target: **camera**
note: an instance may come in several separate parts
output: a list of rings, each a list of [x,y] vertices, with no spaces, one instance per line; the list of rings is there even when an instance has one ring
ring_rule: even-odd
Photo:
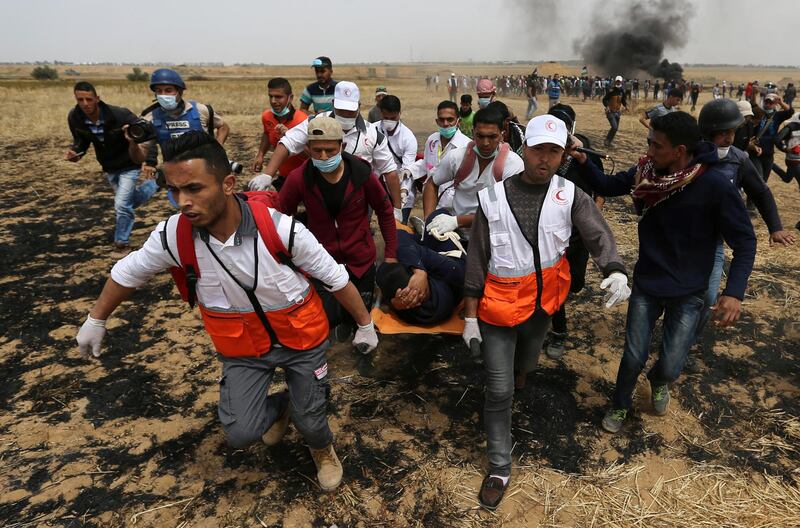
[[[237,174],[241,174],[243,170],[243,165],[235,161],[230,161],[230,168],[231,172]]]
[[[128,135],[133,139],[135,143],[139,144],[156,138],[156,130],[154,126],[150,121],[141,118],[128,125]]]

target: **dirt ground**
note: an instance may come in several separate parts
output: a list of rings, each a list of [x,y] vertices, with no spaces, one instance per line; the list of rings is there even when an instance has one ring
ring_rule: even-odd
[[[515,396],[513,422],[515,467],[507,497],[496,514],[478,510],[476,496],[486,463],[482,423],[482,370],[470,362],[460,338],[451,336],[384,337],[372,364],[357,358],[346,345],[333,346],[329,354],[332,389],[329,417],[346,475],[337,493],[324,494],[316,487],[313,462],[293,429],[281,446],[238,450],[227,447],[216,416],[218,365],[198,315],[180,302],[166,274],[124,304],[110,321],[105,353],[97,362],[80,359],[73,339],[112,265],[113,196],[91,153],[79,165],[59,161],[69,142],[65,115],[73,104],[70,81],[47,83],[3,79],[0,83],[0,248],[2,300],[0,311],[0,526],[274,527],[471,526],[800,526],[800,368],[800,247],[770,247],[762,219],[753,218],[760,245],[740,324],[732,330],[708,331],[674,390],[669,414],[659,418],[651,414],[646,380],[637,387],[636,412],[618,436],[605,435],[598,426],[611,394],[624,336],[625,306],[603,311],[598,271],[590,269],[585,290],[568,302],[570,341],[563,361],[542,358],[538,369]],[[236,79],[190,82],[188,96],[210,103],[230,121],[229,157],[250,164],[257,147],[260,113],[266,103],[264,80]],[[447,94],[425,90],[424,71],[402,70],[399,78],[378,80],[341,68],[359,80],[365,109],[379,81],[403,100],[403,117],[421,141],[434,130],[435,105]],[[637,256],[636,221],[629,198],[610,199],[604,213],[615,233],[625,264],[632,268]],[[97,68],[92,76],[103,99],[138,110],[149,102],[146,85],[109,79]],[[612,154],[621,170],[645,152],[645,130],[632,115],[625,115]],[[608,127],[599,103],[566,99],[578,113],[578,129],[599,144]],[[141,244],[156,223],[172,213],[162,191],[138,212],[132,241]],[[787,230],[800,220],[799,189],[772,176],[770,183]],[[745,81],[771,72],[706,70],[702,74]],[[504,98],[520,115],[526,108],[523,98]],[[299,92],[309,71],[296,69],[295,90]],[[231,74],[272,76],[280,68]]]

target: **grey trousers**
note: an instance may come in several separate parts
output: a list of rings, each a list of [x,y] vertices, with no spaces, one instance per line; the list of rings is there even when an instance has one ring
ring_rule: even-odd
[[[536,368],[544,339],[548,330],[551,317],[540,309],[526,321],[514,327],[498,327],[479,320],[482,339],[481,349],[487,376],[486,381],[484,415],[484,424],[487,436],[487,452],[489,464],[489,473],[493,475],[509,476],[511,471],[511,451],[512,447],[511,426],[512,404],[514,389],[514,372],[527,373]]]
[[[305,351],[276,347],[261,357],[232,358],[221,357],[223,365],[218,406],[218,415],[229,444],[236,448],[243,448],[259,440],[283,411],[290,400],[292,404],[292,421],[310,448],[320,449],[332,444],[333,436],[328,425],[326,413],[329,388],[325,353],[329,346],[327,339],[318,347]],[[285,392],[267,396],[276,367],[284,369],[288,389],[288,398]]]

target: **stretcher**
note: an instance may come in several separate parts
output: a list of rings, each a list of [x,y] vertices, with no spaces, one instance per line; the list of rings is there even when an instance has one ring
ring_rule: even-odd
[[[374,307],[371,312],[371,315],[375,325],[381,334],[440,334],[461,335],[464,329],[463,308],[463,302],[458,304],[449,319],[441,323],[434,325],[417,325],[406,322],[402,320],[393,312],[387,307]]]

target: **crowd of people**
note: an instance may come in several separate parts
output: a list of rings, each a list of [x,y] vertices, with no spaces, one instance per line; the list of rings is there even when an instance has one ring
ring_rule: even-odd
[[[562,358],[569,339],[566,305],[584,286],[589,256],[601,272],[606,308],[629,302],[614,396],[600,426],[613,434],[622,428],[633,404],[633,391],[650,353],[654,324],[664,315],[659,358],[648,372],[652,410],[657,416],[667,413],[671,388],[711,316],[720,327],[736,324],[756,253],[756,238],[741,187],[769,227],[770,243],[792,245],[796,237],[784,229],[766,180],[773,169],[775,147],[787,153],[787,169],[778,175],[800,182],[800,121],[788,101],[772,91],[737,102],[722,96],[703,106],[698,118],[679,110],[687,84],[654,81],[653,99],[665,98],[639,117],[648,134],[648,148],[635,167],[610,175],[578,126],[578,115],[561,95],[599,97],[611,127],[605,141],[611,146],[623,111],[640,95],[638,80],[557,76],[449,77],[453,93],[430,111],[437,125],[419,152],[416,136],[404,122],[402,100],[381,85],[365,120],[362,94],[356,82],[334,79],[332,60],[321,55],[311,63],[317,80],[304,88],[296,108],[292,83],[278,76],[267,83],[269,106],[261,115],[262,133],[246,192],[240,192],[237,174],[224,148],[230,127],[211,105],[183,98],[186,84],[174,69],[155,70],[149,83],[156,102],[139,114],[103,102],[90,82],[77,82],[68,121],[74,140],[64,159],[78,162],[91,145],[115,193],[114,249],[121,254],[76,338],[83,356],[100,357],[107,319],[119,305],[157,273],[170,270],[183,300],[198,308],[222,365],[218,414],[228,442],[235,447],[280,443],[292,422],[310,449],[322,490],[337,489],[343,474],[325,412],[330,389],[326,353],[332,342],[352,341],[356,353],[371,355],[380,341],[370,311],[379,303],[410,325],[437,325],[463,310],[463,342],[486,372],[484,413],[488,467],[478,495],[482,507],[496,509],[508,487],[512,464],[511,411],[515,388],[523,388],[543,349],[550,358]],[[638,259],[631,272],[623,261],[601,209],[605,197],[630,195],[638,216]],[[157,172],[176,212],[157,225],[139,250],[128,252],[135,210],[158,193]],[[531,99],[524,126],[498,97],[523,93]],[[277,368],[286,372],[287,391],[268,393]],[[733,258],[721,293],[724,243],[733,249]],[[370,222],[374,215],[385,247],[380,260]],[[548,111],[538,114],[537,95],[547,95]],[[423,216],[411,215],[421,200]],[[436,90],[438,77],[425,79]]]

